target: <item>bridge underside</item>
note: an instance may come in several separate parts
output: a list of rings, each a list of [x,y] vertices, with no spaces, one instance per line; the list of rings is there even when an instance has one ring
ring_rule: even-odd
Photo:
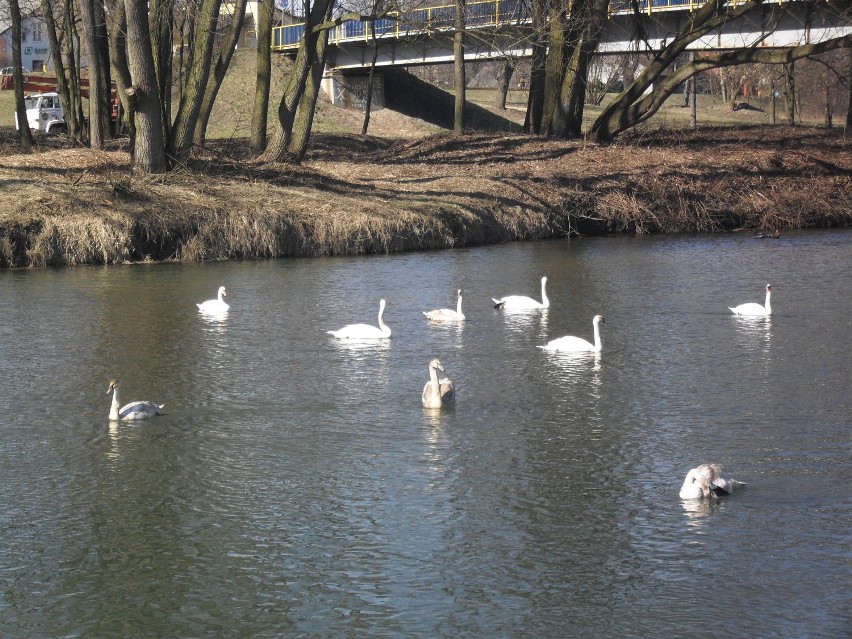
[[[746,47],[783,48],[818,42],[852,33],[852,24],[838,25],[838,17],[818,4],[787,3],[783,5],[768,5],[754,11],[722,29],[693,42],[689,47],[690,51],[737,49]],[[614,16],[606,22],[598,52],[602,54],[620,54],[660,50],[689,22],[691,13],[671,11],[637,16]],[[453,60],[452,30],[444,30],[408,38],[387,38],[381,40],[376,66],[406,66],[447,63]],[[467,34],[465,45],[465,58],[470,61],[531,56],[531,49],[527,44],[530,28],[520,25],[477,31]],[[366,41],[348,41],[331,46],[328,67],[336,70],[359,69],[368,66],[372,57],[372,45]]]

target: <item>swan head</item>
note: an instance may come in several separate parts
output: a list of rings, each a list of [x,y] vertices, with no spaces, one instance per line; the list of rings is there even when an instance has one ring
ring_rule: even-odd
[[[382,297],[379,304],[380,312],[384,310],[386,305],[386,300],[383,298]]]
[[[458,289],[457,293],[457,297],[460,298],[462,297],[462,289]]]
[[[429,365],[430,369],[432,368],[442,371],[440,372],[445,372],[445,370],[438,358],[434,358],[430,361]]]
[[[598,314],[593,319],[593,324],[595,325],[602,324],[606,324],[605,319],[602,315]]]
[[[541,279],[541,282],[543,286],[546,285],[547,281],[547,276],[543,276]]]
[[[226,298],[227,294],[226,288],[225,286],[221,286],[218,290],[218,295]]]
[[[111,393],[115,389],[117,388],[119,384],[118,380],[114,379],[112,379],[109,384],[108,391],[107,389],[107,394]]]
[[[772,285],[768,284],[766,286],[766,291],[767,293],[771,292],[771,286]]]

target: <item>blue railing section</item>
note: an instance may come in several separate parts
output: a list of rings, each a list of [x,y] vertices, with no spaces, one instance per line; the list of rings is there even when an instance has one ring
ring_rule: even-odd
[[[417,9],[400,13],[392,13],[387,17],[375,21],[376,38],[395,38],[428,35],[434,31],[454,29],[456,9],[454,4]],[[495,27],[516,24],[530,24],[529,3],[523,0],[485,0],[466,4],[465,23],[468,28]],[[334,28],[329,37],[329,42],[334,44],[371,39],[370,22],[354,20],[345,22]],[[640,12],[650,14],[654,12],[695,10],[704,4],[704,0],[638,0],[637,6]],[[297,49],[305,30],[304,22],[276,27],[273,31],[273,49],[283,51]],[[610,0],[610,15],[632,13],[634,9],[629,0]],[[731,5],[742,4],[748,0],[728,0]],[[776,0],[779,4],[785,0]]]

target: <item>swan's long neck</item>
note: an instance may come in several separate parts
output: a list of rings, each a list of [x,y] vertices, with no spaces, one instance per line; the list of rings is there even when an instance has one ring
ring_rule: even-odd
[[[430,383],[433,395],[439,397],[440,397],[440,385],[438,379],[438,373],[436,367],[430,366]]]
[[[595,351],[601,351],[602,349],[601,337],[600,336],[599,322],[593,322],[594,340],[594,347]]]
[[[770,299],[771,295],[771,291],[769,288],[766,292],[765,305],[766,312],[767,314],[771,313]]]
[[[390,329],[384,324],[383,319],[384,305],[381,305],[379,310],[378,317],[378,324],[381,331],[384,335],[390,335]]]
[[[217,296],[219,302],[222,303],[225,301],[223,299],[224,295],[224,291],[220,289]]]
[[[458,295],[457,304],[457,313],[459,316],[462,315],[462,298],[461,294]]]
[[[549,300],[546,293],[546,280],[543,279],[541,284],[542,304],[545,308],[549,307]]]
[[[118,394],[118,388],[116,385],[113,389],[113,394],[111,406],[109,415],[109,419],[113,420],[117,420],[119,417],[119,410],[120,404]]]

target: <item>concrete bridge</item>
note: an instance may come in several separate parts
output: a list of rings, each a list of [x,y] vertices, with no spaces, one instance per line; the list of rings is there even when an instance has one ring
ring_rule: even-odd
[[[763,48],[783,48],[820,41],[852,33],[852,17],[840,15],[825,1],[773,0],[754,12],[691,44],[688,50],[731,49],[747,47],[758,43]],[[444,5],[403,12],[375,22],[376,36],[380,44],[377,66],[408,66],[452,62],[455,5]],[[468,61],[531,56],[529,37],[531,30],[529,3],[520,0],[480,0],[467,3],[465,56]],[[663,47],[703,3],[692,0],[638,0],[645,40],[637,41],[637,19],[630,9],[628,0],[614,0],[601,39],[598,53],[611,54],[634,52]],[[349,21],[338,26],[330,32],[328,67],[341,70],[362,68],[369,65],[372,55],[371,33],[368,21]],[[273,51],[295,54],[305,29],[303,23],[276,27],[273,32]],[[731,5],[742,4],[744,0],[732,0]]]

